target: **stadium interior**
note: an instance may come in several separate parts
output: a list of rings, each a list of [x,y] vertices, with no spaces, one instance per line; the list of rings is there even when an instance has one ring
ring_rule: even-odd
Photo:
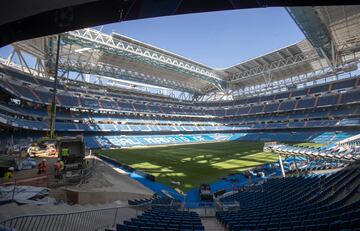
[[[0,231],[43,230],[105,230],[109,231],[146,230],[274,230],[291,231],[360,230],[360,5],[345,5],[341,6],[286,6],[286,10],[306,38],[296,43],[223,69],[214,68],[154,46],[114,32],[110,34],[86,25],[74,25],[66,21],[70,16],[76,18],[77,7],[68,7],[62,20],[71,24],[45,32],[34,31],[33,37],[27,34],[10,36],[12,32],[4,33],[8,38],[0,38],[0,45],[11,42],[11,54],[0,59],[0,174],[4,176],[0,185]],[[185,4],[173,14],[178,14],[226,9],[212,2],[208,9],[196,8]],[[131,12],[126,16],[130,19],[169,15],[168,11],[160,11],[157,15]],[[12,25],[4,23],[0,27],[1,33]],[[43,161],[48,163],[43,174],[41,167]],[[100,19],[99,23],[109,22]]]

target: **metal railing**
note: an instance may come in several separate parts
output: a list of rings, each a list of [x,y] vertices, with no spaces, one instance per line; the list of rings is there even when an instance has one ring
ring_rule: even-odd
[[[184,205],[177,210],[181,211],[196,212],[201,217],[214,217],[216,212],[216,210],[213,202],[209,202],[205,204],[203,203],[197,203],[199,202],[192,203],[186,202],[186,204],[182,204]]]
[[[173,204],[169,205],[161,204],[153,204],[150,202],[131,206],[116,207],[102,208],[83,211],[79,211],[64,213],[40,214],[23,215],[0,221],[0,227],[4,227],[12,229],[16,229],[16,231],[30,231],[34,230],[39,231],[60,231],[64,230],[69,231],[76,231],[103,230],[106,228],[113,227],[139,215],[144,211],[150,209],[162,207],[182,211],[189,211],[186,209],[181,209],[179,204]]]
[[[195,211],[202,217],[211,216],[211,217],[215,216],[216,209],[208,207],[190,208],[186,208],[180,203],[175,203],[170,205],[158,204],[153,204],[150,202],[132,206],[102,208],[83,211],[77,211],[65,213],[35,214],[19,216],[0,221],[0,227],[4,227],[17,230],[15,231],[30,231],[34,230],[39,231],[60,231],[64,230],[69,231],[77,231],[102,230],[113,227],[139,215],[144,211],[148,209],[162,207],[175,209],[179,211]]]
[[[220,200],[216,200],[215,203],[215,211],[239,211],[240,209],[240,202],[236,201],[230,202],[221,202]]]
[[[214,202],[209,202],[205,203],[201,202],[202,203],[196,202],[191,203],[187,202],[182,202],[174,201],[169,204],[153,204],[150,202],[145,203],[140,205],[138,205],[137,211],[141,210],[143,211],[149,209],[157,209],[162,208],[167,209],[171,209],[179,211],[195,212],[199,214],[200,217],[214,217],[217,210],[216,209],[214,205]]]
[[[139,210],[135,207],[115,207],[111,208],[106,208],[64,213],[44,214],[24,215],[8,219],[0,222],[0,227],[2,226],[8,228],[16,229],[16,231],[30,231],[34,230],[39,231],[60,231],[64,230],[69,231],[78,231],[101,230],[109,227],[113,227],[119,223],[123,223],[123,221],[139,214]]]

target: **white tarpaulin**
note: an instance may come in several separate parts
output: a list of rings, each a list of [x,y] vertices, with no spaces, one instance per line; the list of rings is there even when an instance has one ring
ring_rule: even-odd
[[[48,203],[48,201],[43,199],[38,201],[35,199],[45,197],[49,195],[49,189],[47,188],[42,187],[24,186],[15,186],[15,191],[13,184],[12,186],[8,186],[6,187],[0,186],[0,203],[3,202],[11,201],[13,200],[19,203],[32,203],[41,204]]]

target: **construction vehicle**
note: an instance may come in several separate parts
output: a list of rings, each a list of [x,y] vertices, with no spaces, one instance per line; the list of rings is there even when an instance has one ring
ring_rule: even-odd
[[[64,163],[63,178],[68,181],[72,181],[75,182],[79,180],[82,176],[82,170],[87,167],[85,159],[85,146],[82,135],[75,137],[63,137],[57,139],[57,144],[58,156]]]
[[[47,157],[56,156],[57,152],[56,145],[57,141],[55,139],[51,139],[44,137],[46,138],[42,138],[30,144],[27,150],[27,154],[28,154],[33,157]]]

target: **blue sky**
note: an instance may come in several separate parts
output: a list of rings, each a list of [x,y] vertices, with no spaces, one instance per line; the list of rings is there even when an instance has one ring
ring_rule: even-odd
[[[302,40],[304,36],[284,8],[262,8],[258,9],[251,9],[192,14],[137,20],[105,25],[102,30],[110,34],[113,31],[167,50],[213,67],[221,68],[236,64],[243,61]]]
[[[111,24],[103,26],[102,30],[107,33],[116,32],[127,36],[170,51],[210,66],[218,68],[228,67],[243,61],[302,40],[304,36],[288,14],[284,8],[261,8],[259,9],[251,9],[192,14],[137,20]],[[6,58],[10,50],[8,47],[0,48],[0,55]]]

